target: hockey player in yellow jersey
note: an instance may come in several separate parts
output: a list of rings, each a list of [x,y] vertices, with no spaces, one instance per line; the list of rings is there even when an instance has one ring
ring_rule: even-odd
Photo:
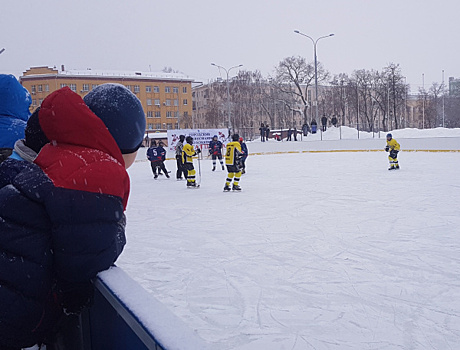
[[[195,179],[196,172],[193,165],[193,157],[202,151],[198,148],[194,150],[193,143],[193,138],[190,136],[186,136],[186,143],[183,147],[182,152],[182,158],[184,170],[186,171],[187,187],[196,187],[196,177]]]
[[[235,133],[232,137],[232,142],[227,144],[226,149],[225,161],[228,173],[224,189],[224,192],[227,192],[231,190],[236,191],[241,191],[239,184],[240,179],[241,175],[240,164],[240,159],[242,156],[241,146],[239,142],[239,135]],[[233,179],[233,185],[231,189],[230,185]]]
[[[389,155],[388,159],[389,159],[390,166],[388,170],[394,170],[399,169],[399,165],[397,157],[400,147],[399,143],[396,140],[392,138],[392,134],[390,133],[388,134],[387,135],[387,143],[385,149],[386,152],[390,152]]]

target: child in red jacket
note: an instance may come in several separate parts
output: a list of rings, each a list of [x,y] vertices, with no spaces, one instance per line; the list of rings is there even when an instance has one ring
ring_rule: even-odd
[[[0,312],[0,348],[16,349],[49,342],[61,324],[67,320],[67,315],[78,314],[88,303],[93,292],[92,282],[97,273],[110,267],[122,252],[125,242],[124,228],[125,224],[124,210],[129,196],[129,177],[126,170],[133,162],[144,135],[145,127],[145,117],[140,101],[124,86],[116,84],[104,84],[91,91],[84,100],[68,88],[58,90],[49,95],[28,121],[25,140],[16,142],[13,155],[0,165],[0,270],[2,274],[0,281],[0,298],[2,305]],[[29,154],[28,161],[19,159],[22,154]]]

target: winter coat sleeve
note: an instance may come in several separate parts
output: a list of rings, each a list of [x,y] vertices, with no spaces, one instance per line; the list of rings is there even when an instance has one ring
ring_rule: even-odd
[[[121,199],[115,196],[61,188],[55,188],[46,202],[46,208],[53,224],[52,238],[56,276],[60,279],[71,282],[82,282],[94,278],[98,272],[108,269],[116,260],[125,245],[125,218],[123,212],[123,205]]]

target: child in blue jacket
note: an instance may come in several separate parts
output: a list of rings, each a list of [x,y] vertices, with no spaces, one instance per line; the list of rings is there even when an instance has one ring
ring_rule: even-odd
[[[4,160],[11,154],[15,142],[19,139],[24,138],[24,130],[30,114],[29,108],[31,104],[31,97],[29,93],[17,80],[13,75],[5,74],[0,74],[0,163]]]
[[[158,147],[155,141],[153,141],[152,145],[147,151],[147,157],[151,164],[151,168],[155,179],[159,178],[158,177],[157,170],[158,167],[158,174],[162,170],[166,177],[170,179],[170,177],[166,168],[164,162],[166,158],[166,151],[163,147],[164,145],[162,141],[159,141]]]

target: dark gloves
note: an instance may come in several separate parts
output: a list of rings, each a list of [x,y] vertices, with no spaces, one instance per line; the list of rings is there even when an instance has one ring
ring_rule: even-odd
[[[64,311],[66,315],[75,314],[80,314],[83,309],[87,306],[91,304],[93,298],[94,292],[94,287],[92,281],[78,282],[74,283],[62,280],[58,282],[56,287],[59,300]]]
[[[197,154],[200,154],[201,153],[201,149],[197,148],[196,151]]]
[[[390,151],[389,150],[389,146],[386,146],[385,149],[386,152]]]

